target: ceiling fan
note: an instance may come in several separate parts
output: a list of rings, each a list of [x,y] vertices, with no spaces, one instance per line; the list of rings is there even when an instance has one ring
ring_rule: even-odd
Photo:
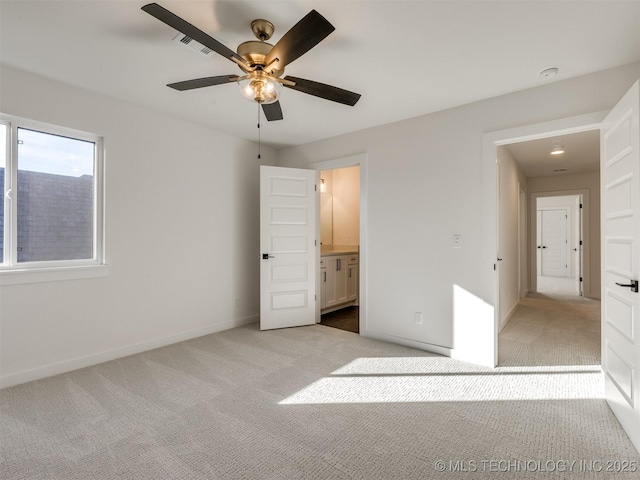
[[[274,31],[273,23],[263,19],[254,20],[251,24],[252,31],[258,39],[241,43],[235,52],[220,42],[158,4],[151,3],[142,7],[144,11],[199,43],[237,64],[244,75],[223,75],[196,79],[167,84],[171,88],[181,91],[236,82],[240,85],[242,96],[261,105],[267,120],[271,121],[284,119],[279,99],[282,86],[301,92],[346,105],[354,106],[362,95],[347,90],[313,81],[291,76],[282,77],[286,66],[307,52],[334,31],[335,27],[316,11],[312,10],[295,25],[274,45],[267,43]]]

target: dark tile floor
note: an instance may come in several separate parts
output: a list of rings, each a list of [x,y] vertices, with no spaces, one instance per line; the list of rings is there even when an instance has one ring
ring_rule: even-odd
[[[359,333],[359,307],[355,306],[351,306],[329,313],[322,315],[320,324],[327,326],[344,330],[355,333]]]

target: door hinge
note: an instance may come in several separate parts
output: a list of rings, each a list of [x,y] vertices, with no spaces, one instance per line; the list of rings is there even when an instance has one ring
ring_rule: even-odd
[[[581,202],[579,205],[580,210],[581,209],[583,208],[583,204]]]
[[[581,240],[580,239],[579,245],[583,246],[581,245],[583,245],[583,241]]]
[[[493,268],[494,271],[496,271],[496,263],[494,263]]]
[[[318,184],[314,185],[314,191],[317,191],[317,185]]]
[[[314,295],[314,301],[317,301],[317,295]]]
[[[580,277],[579,280],[581,283],[583,281],[583,277]]]

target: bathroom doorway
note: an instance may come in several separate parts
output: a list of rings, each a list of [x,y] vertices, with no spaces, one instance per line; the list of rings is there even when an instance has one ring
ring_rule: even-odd
[[[320,212],[321,260],[320,264],[321,316],[320,324],[359,334],[359,283],[360,211],[360,165],[320,170]]]

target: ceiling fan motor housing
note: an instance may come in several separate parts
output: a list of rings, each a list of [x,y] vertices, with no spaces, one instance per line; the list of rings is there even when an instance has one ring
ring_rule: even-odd
[[[271,50],[273,46],[267,42],[253,40],[241,43],[237,49],[237,53],[248,61],[253,66],[265,66],[265,59],[267,55]],[[284,72],[284,68],[280,70],[273,69],[269,73],[279,78]],[[248,72],[252,70],[243,68],[243,69]],[[244,66],[240,65],[241,69]]]

